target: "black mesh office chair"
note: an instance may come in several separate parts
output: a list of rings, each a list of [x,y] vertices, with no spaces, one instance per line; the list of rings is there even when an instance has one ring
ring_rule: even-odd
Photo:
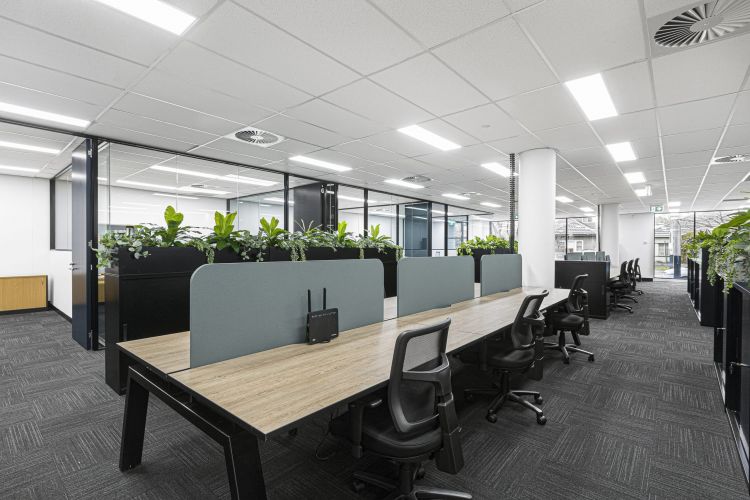
[[[634,260],[629,261],[627,270],[629,275],[631,287],[631,293],[639,295],[643,295],[643,291],[637,289],[637,270],[636,272],[637,264],[637,258],[634,262]]]
[[[415,485],[415,477],[422,461],[434,458],[438,469],[455,475],[463,466],[463,458],[459,435],[460,431],[451,386],[451,369],[445,352],[450,319],[439,324],[416,330],[402,332],[396,340],[387,395],[387,403],[383,404],[382,398],[367,398],[349,404],[349,411],[331,422],[331,433],[351,441],[353,455],[359,459],[365,451],[392,460],[399,464],[399,478],[397,484],[385,478],[364,472],[354,472],[355,489],[360,490],[366,482],[390,491],[389,499],[412,499],[423,498],[446,499],[472,499],[471,494]]]
[[[580,348],[581,344],[579,335],[589,335],[590,331],[589,321],[588,292],[582,288],[588,274],[576,276],[572,285],[567,301],[562,307],[548,315],[550,328],[548,332],[550,336],[558,335],[558,342],[545,342],[545,349],[554,349],[562,352],[564,364],[570,364],[570,352],[576,352],[587,354],[589,361],[594,361],[595,357],[593,353]],[[565,332],[570,332],[574,344],[566,343]]]
[[[474,394],[490,395],[495,396],[488,408],[486,418],[493,423],[497,421],[497,413],[506,401],[515,402],[535,412],[538,424],[543,425],[547,422],[543,411],[522,398],[522,396],[533,396],[537,404],[542,403],[542,398],[539,392],[522,390],[511,390],[510,385],[511,374],[517,372],[525,372],[534,366],[537,350],[543,351],[543,334],[545,326],[545,317],[539,310],[543,300],[549,293],[546,289],[541,294],[525,296],[511,328],[510,336],[512,343],[512,350],[504,350],[497,352],[489,352],[488,346],[492,341],[484,342],[480,348],[480,365],[487,367],[500,374],[499,381],[493,383],[495,389],[485,388],[471,388],[464,391],[466,400],[471,400]]]
[[[607,282],[607,289],[612,296],[612,300],[610,303],[610,308],[614,309],[618,308],[626,310],[631,313],[633,312],[632,307],[620,303],[621,298],[630,298],[636,300],[627,294],[631,291],[630,282],[627,272],[627,262],[622,262],[619,276]]]
[[[639,258],[635,258],[635,275],[638,282],[642,282],[642,278],[641,269],[639,263]]]

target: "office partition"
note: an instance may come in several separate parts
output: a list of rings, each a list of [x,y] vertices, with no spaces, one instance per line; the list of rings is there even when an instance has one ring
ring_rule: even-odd
[[[197,269],[191,278],[190,299],[190,367],[196,367],[290,344],[306,342],[307,290],[311,290],[313,310],[323,309],[323,289],[326,288],[327,308],[338,308],[339,332],[382,321],[383,317],[383,265],[378,259],[293,262],[254,262],[230,264],[208,264]]]
[[[496,254],[494,255],[485,255],[481,257],[480,295],[483,296],[514,289],[522,286],[522,256],[518,254]]]
[[[460,301],[472,299],[474,295],[474,259],[469,256],[454,256],[435,258],[410,258],[399,260],[397,272],[397,305],[398,317],[440,307],[444,307]]]

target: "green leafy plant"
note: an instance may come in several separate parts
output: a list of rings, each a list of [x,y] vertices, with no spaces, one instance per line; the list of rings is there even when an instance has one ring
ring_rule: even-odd
[[[364,258],[364,248],[376,248],[380,253],[384,253],[386,249],[396,249],[396,257],[399,261],[403,256],[403,248],[395,244],[389,236],[382,234],[380,224],[375,225],[371,225],[369,230],[367,236],[360,235],[358,242],[360,249],[360,258]]]
[[[214,243],[217,250],[222,250],[230,246],[235,252],[239,253],[240,249],[239,241],[235,238],[236,234],[233,223],[237,215],[236,211],[225,215],[218,211],[216,211],[214,215],[215,225],[211,237],[212,243]]]
[[[473,255],[473,250],[478,249],[490,250],[492,254],[498,249],[505,249],[509,248],[509,242],[504,238],[494,235],[488,235],[485,239],[478,236],[472,239],[462,242],[457,249],[457,255]]]
[[[260,229],[261,235],[264,239],[265,246],[268,247],[277,246],[279,242],[287,232],[282,228],[279,227],[279,221],[276,217],[272,217],[270,222],[264,216],[260,221]]]
[[[166,228],[160,228],[156,231],[162,239],[164,246],[173,246],[181,234],[180,226],[184,220],[184,216],[182,213],[178,212],[170,205],[165,209],[164,216],[166,224]]]

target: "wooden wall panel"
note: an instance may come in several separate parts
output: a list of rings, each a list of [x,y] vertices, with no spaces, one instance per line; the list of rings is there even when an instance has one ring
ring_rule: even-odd
[[[47,308],[47,275],[40,275],[38,276],[28,276],[0,277],[0,312],[30,309]]]

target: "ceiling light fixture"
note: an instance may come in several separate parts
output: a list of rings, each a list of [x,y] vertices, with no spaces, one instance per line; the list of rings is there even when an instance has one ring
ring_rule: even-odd
[[[622,142],[620,143],[608,144],[606,146],[611,155],[615,162],[623,162],[636,160],[637,158],[630,142]]]
[[[235,174],[228,174],[222,177],[217,175],[217,179],[235,181],[239,183],[246,184],[262,186],[267,187],[272,186],[278,184],[278,182],[248,177],[243,176]]]
[[[166,197],[181,199],[184,199],[197,200],[201,198],[196,197],[181,195],[165,193],[151,193],[155,196]]]
[[[177,35],[181,35],[195,22],[196,18],[164,2],[157,0],[96,0],[101,3],[146,22]]]
[[[443,193],[442,196],[448,198],[465,201],[470,199],[470,197],[460,195],[452,193]]]
[[[503,206],[500,204],[484,201],[486,202],[481,202],[480,205],[489,207],[494,208],[499,208]]]
[[[617,111],[600,73],[566,82],[565,84],[587,117],[589,121],[593,121],[618,115]]]
[[[387,179],[383,182],[390,184],[408,188],[413,189],[422,189],[426,186],[398,179]]]
[[[672,208],[675,207],[679,207],[681,206],[681,202],[679,201],[671,201],[668,203],[668,207]]]
[[[455,143],[423,128],[417,125],[412,125],[398,129],[399,132],[421,141],[442,151],[446,151],[458,149],[463,147]]]
[[[633,184],[642,183],[647,182],[643,172],[629,172],[624,174],[624,176],[628,182],[628,183]]]
[[[155,189],[163,191],[175,190],[187,192],[209,194],[215,194],[217,195],[230,194],[226,191],[217,190],[188,186],[184,186],[178,187],[156,184],[128,180],[126,179],[119,179],[115,182],[122,184]]]
[[[652,196],[652,190],[651,185],[646,185],[642,188],[638,189],[635,190],[636,195],[640,197],[648,197]]]
[[[288,158],[289,160],[301,163],[303,163],[328,169],[341,172],[348,171],[352,170],[352,167],[340,165],[333,163],[304,156],[299,155]]]
[[[42,120],[65,124],[77,127],[84,128],[88,127],[90,121],[67,116],[26,107],[0,102],[0,112],[4,112],[12,114],[35,118]]]
[[[265,200],[263,201],[268,201],[278,203],[284,203],[284,198],[276,197],[268,197],[263,199]],[[288,205],[294,205],[294,201],[290,200]]]
[[[4,141],[0,141],[0,147],[5,148],[21,150],[25,151],[36,152],[55,155],[60,153],[60,150],[56,149],[23,144]]]
[[[593,209],[589,207],[585,206],[584,207],[580,207],[580,210],[584,212],[593,212]]]
[[[555,198],[558,202],[565,203],[572,203],[573,200],[568,197],[564,196],[558,196]]]
[[[360,198],[344,195],[339,194],[337,195],[338,199],[364,203],[364,198]],[[368,199],[368,204],[380,203],[381,202],[372,199]]]
[[[228,182],[235,182],[268,187],[277,184],[277,182],[240,176],[235,174],[220,175],[185,169],[160,165],[154,165],[149,168],[154,170],[191,176],[216,180],[220,180]]]
[[[491,171],[501,176],[506,178],[510,176],[510,169],[501,164],[497,162],[492,162],[488,163],[481,164],[482,167]]]
[[[25,167],[9,166],[0,165],[0,169],[3,170],[16,171],[20,172],[35,173],[39,172],[39,169]]]

